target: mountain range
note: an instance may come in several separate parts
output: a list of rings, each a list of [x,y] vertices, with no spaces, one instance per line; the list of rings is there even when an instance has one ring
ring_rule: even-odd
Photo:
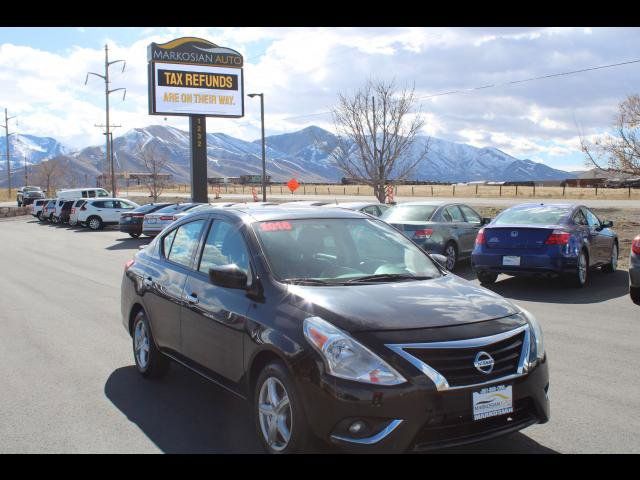
[[[426,136],[418,136],[409,156],[415,158],[428,143],[429,149],[425,160],[418,165],[410,179],[457,182],[480,180],[507,181],[530,180],[555,180],[576,177],[575,173],[555,169],[534,161],[515,158],[496,148],[480,148]],[[305,182],[338,182],[344,175],[328,154],[337,146],[337,136],[314,125],[295,132],[266,137],[267,172],[274,181],[285,181],[293,177]],[[189,133],[173,127],[155,125],[143,128],[136,128],[113,140],[116,171],[147,172],[141,157],[144,152],[166,156],[168,160],[165,169],[177,182],[188,183],[190,176],[190,148]],[[21,142],[16,142],[11,138],[12,171],[19,171],[26,155],[28,164],[36,164],[45,159],[56,157],[68,162],[73,175],[78,179],[95,183],[95,176],[102,171],[107,172],[104,145],[86,147],[72,152],[52,138],[20,135]],[[261,174],[261,141],[246,141],[221,133],[207,133],[208,177],[233,177],[245,174]],[[0,138],[0,154],[4,152],[4,138]],[[5,169],[5,162],[0,161],[0,171]]]

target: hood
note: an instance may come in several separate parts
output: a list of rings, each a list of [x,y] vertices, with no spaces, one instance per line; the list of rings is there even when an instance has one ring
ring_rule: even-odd
[[[345,286],[313,286],[289,285],[289,292],[297,297],[300,302],[299,306],[349,332],[412,329],[451,326],[477,322],[509,316],[519,311],[515,305],[495,293],[467,281],[452,274],[448,274],[439,278],[429,280]]]

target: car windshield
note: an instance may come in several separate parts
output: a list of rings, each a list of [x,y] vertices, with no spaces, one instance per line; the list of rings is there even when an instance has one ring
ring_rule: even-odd
[[[555,225],[560,223],[561,219],[567,215],[572,208],[565,206],[535,205],[537,206],[524,207],[508,209],[503,212],[494,220],[493,225],[512,225],[516,224],[539,225]]]
[[[109,197],[109,193],[106,190],[102,189],[98,189],[96,192],[96,196],[99,197]]]
[[[40,187],[36,187],[28,186],[27,187],[23,187],[23,191],[41,191]]]
[[[313,219],[257,222],[253,225],[273,274],[280,280],[293,283],[322,284],[337,284],[436,278],[442,274],[425,253],[393,228],[377,220],[364,218],[326,219]]]
[[[390,208],[385,212],[384,212],[381,218],[388,222],[405,221],[425,221],[430,219],[437,206],[435,205],[400,205]]]

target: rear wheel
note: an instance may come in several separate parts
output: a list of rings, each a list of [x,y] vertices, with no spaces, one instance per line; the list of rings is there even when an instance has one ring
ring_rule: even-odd
[[[88,219],[87,224],[91,230],[99,230],[103,228],[103,223],[99,216],[93,216]]]
[[[633,302],[638,305],[640,305],[640,287],[630,287],[630,297]]]
[[[138,238],[140,235],[141,234],[137,233],[130,232],[129,235],[133,238]]]
[[[618,254],[618,246],[616,242],[614,242],[611,253],[611,258],[609,263],[602,267],[603,272],[609,273],[613,273],[615,272],[617,268]]]
[[[485,285],[489,285],[495,283],[497,279],[498,275],[497,273],[484,271],[477,272],[477,276],[481,284]]]
[[[457,247],[454,242],[449,242],[445,247],[444,254],[447,258],[446,269],[450,271],[453,271],[456,265],[458,257]]]
[[[582,250],[579,255],[577,262],[577,266],[576,271],[572,274],[570,278],[572,285],[577,288],[583,288],[586,284],[588,279],[589,263],[588,257],[585,250]]]
[[[163,376],[167,373],[169,366],[169,359],[162,354],[157,348],[150,329],[149,323],[144,311],[140,311],[136,316],[133,323],[133,333],[132,337],[134,358],[138,372],[145,378],[159,378]]]
[[[259,375],[254,391],[254,409],[257,432],[261,442],[268,453],[278,454],[302,452],[307,446],[310,436],[308,427],[301,403],[286,367],[278,360],[267,365]]]

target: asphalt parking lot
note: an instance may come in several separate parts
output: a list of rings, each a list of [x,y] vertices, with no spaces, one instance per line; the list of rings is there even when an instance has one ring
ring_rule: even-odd
[[[124,264],[149,238],[134,239],[114,229],[96,232],[86,229],[40,223],[31,217],[19,217],[0,221],[0,437],[0,453],[144,453],[148,452],[231,453],[261,452],[246,403],[175,364],[166,378],[157,382],[143,380],[135,371],[129,338],[120,322],[120,285]],[[474,445],[450,449],[445,452],[507,453],[640,453],[640,309],[628,297],[627,272],[621,270],[612,275],[593,272],[590,286],[582,291],[570,288],[557,281],[517,279],[502,276],[492,289],[534,313],[542,325],[550,364],[551,421],[544,425],[534,425],[517,434]],[[459,275],[477,283],[468,265],[461,265]]]

